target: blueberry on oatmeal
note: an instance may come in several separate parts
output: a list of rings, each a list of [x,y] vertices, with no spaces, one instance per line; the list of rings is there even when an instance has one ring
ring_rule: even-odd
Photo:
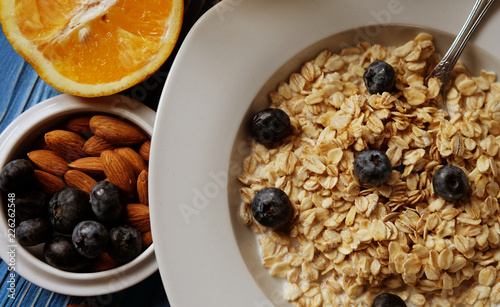
[[[403,300],[398,296],[394,294],[388,293],[382,293],[375,298],[371,306],[372,307],[405,307],[407,306]]]
[[[285,112],[280,109],[269,108],[259,112],[254,116],[252,120],[251,133],[253,138],[259,142],[263,144],[270,144],[281,140],[291,134],[291,129],[290,118]]]
[[[392,168],[391,163],[389,159],[386,154],[380,151],[376,150],[365,150],[358,155],[355,159],[354,164],[354,172],[360,181],[373,186],[377,186],[382,184],[388,180],[392,173]]]
[[[500,302],[500,284],[495,282],[500,273],[494,253],[500,250],[499,196],[500,187],[499,164],[500,132],[498,103],[500,95],[500,85],[496,74],[483,71],[475,78],[459,63],[449,83],[448,99],[449,113],[435,107],[435,100],[440,94],[440,84],[434,77],[425,82],[429,70],[439,58],[430,35],[420,34],[404,45],[386,47],[364,43],[337,53],[325,50],[306,63],[269,94],[272,108],[287,110],[293,125],[293,136],[269,147],[252,141],[252,153],[243,160],[243,173],[237,177],[244,186],[240,190],[241,197],[240,218],[257,235],[262,263],[271,275],[286,280],[282,297],[295,306],[322,304],[330,306],[405,306],[404,301],[413,305],[467,305],[463,294],[479,292],[485,294],[470,304],[497,306]],[[283,234],[262,226],[252,214],[254,197],[265,187],[280,187],[285,191],[293,205],[293,217]],[[397,89],[392,87],[392,78],[375,74],[384,64],[373,64],[366,73],[374,72],[365,88],[363,75],[370,64],[380,59],[393,64],[397,77]],[[389,293],[395,290],[401,298]]]
[[[469,187],[469,182],[467,176],[462,169],[456,166],[452,165],[446,165],[437,170],[434,175],[432,179],[432,183],[433,187],[435,193],[444,199],[448,201],[454,201],[458,200],[462,198],[468,193]]]
[[[394,69],[391,65],[384,61],[375,61],[369,65],[364,74],[363,77],[364,82],[367,89],[370,94],[381,94],[384,92],[388,92],[392,91],[395,85],[395,73]]]
[[[264,188],[257,193],[253,199],[252,204],[252,213],[257,222],[261,225],[275,229],[280,228],[288,224],[293,216],[293,208],[290,200],[285,192],[277,188]]]

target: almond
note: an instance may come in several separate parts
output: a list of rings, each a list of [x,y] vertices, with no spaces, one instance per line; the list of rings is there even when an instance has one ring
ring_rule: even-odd
[[[141,204],[127,204],[126,207],[127,217],[126,219],[128,224],[143,233],[151,230],[150,228],[150,224],[149,207],[145,205]]]
[[[152,235],[151,231],[147,231],[147,232],[142,233],[142,245],[144,249],[145,249],[151,245],[153,241],[152,239]]]
[[[139,175],[137,179],[137,191],[139,202],[144,205],[148,205],[148,172],[144,169]]]
[[[117,261],[113,259],[105,252],[96,258],[96,261],[93,262],[91,269],[92,272],[98,272],[107,270],[112,269],[119,266],[121,264],[117,262]]]
[[[119,154],[129,162],[134,170],[135,174],[138,175],[143,171],[148,169],[146,163],[138,153],[129,147],[122,147],[114,149],[115,152]]]
[[[96,135],[94,135],[88,139],[85,143],[83,147],[83,151],[88,154],[92,156],[100,156],[101,152],[105,150],[114,149],[115,147],[114,145],[110,143]]]
[[[147,140],[147,136],[138,128],[122,120],[113,117],[102,115],[96,115],[91,118],[89,125],[94,134],[117,146],[129,146],[138,144]]]
[[[135,196],[137,183],[134,171],[132,167],[128,161],[120,155],[111,150],[106,150],[101,153],[101,159],[104,173],[110,181],[120,188],[124,192],[126,196],[131,197]]]
[[[41,135],[36,137],[31,146],[29,151],[39,150],[42,149],[46,150],[50,150],[49,146],[47,144],[44,139],[44,135]]]
[[[93,135],[93,133],[90,128],[89,125],[89,121],[90,123],[91,116],[79,116],[69,120],[64,127],[65,129],[76,133],[86,138],[88,138]]]
[[[103,165],[102,165],[100,157],[86,157],[79,159],[72,162],[67,165],[73,169],[78,170],[91,176],[102,176],[104,173]]]
[[[54,130],[45,134],[44,138],[46,143],[50,149],[66,160],[74,160],[86,156],[86,154],[83,150],[83,148],[85,141],[80,135],[74,132],[63,130]]]
[[[54,175],[44,171],[39,170],[35,170],[34,173],[36,179],[39,186],[47,193],[51,195],[55,194],[56,193],[61,189],[65,187],[67,185],[60,178]]]
[[[76,170],[68,170],[64,175],[64,179],[67,185],[70,186],[79,188],[84,191],[89,195],[91,191],[96,182],[93,178],[86,174],[80,171]]]
[[[28,158],[37,166],[41,169],[47,172],[57,176],[62,176],[69,168],[65,160],[59,156],[55,152],[48,150],[36,150],[28,153]]]
[[[144,160],[148,162],[149,162],[150,148],[151,142],[152,141],[148,140],[141,144],[141,145],[139,149],[139,153]]]

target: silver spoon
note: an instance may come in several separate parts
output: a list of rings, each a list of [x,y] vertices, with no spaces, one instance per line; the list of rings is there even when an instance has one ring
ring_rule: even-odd
[[[470,38],[480,21],[488,9],[495,0],[476,0],[473,8],[465,23],[449,49],[440,62],[436,66],[427,78],[436,78],[440,80],[442,84],[440,90],[441,102],[439,107],[447,112],[446,95],[445,91],[452,71],[456,63]]]

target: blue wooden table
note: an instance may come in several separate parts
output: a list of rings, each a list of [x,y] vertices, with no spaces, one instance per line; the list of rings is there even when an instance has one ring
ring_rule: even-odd
[[[152,276],[134,286],[116,293],[93,297],[66,296],[43,289],[43,284],[35,285],[15,273],[16,298],[12,299],[8,297],[9,271],[6,263],[2,261],[0,265],[0,306],[65,306],[74,305],[83,306],[170,306],[159,273],[155,272]],[[0,30],[0,68],[2,72],[0,76],[0,133],[20,114],[34,105],[51,97],[61,94],[42,80],[25,60],[17,54],[6,39],[4,33]],[[142,102],[154,109],[157,108],[164,82],[176,53],[186,34],[199,17],[218,1],[185,0],[185,14],[181,34],[175,50],[167,61],[153,76],[141,83],[123,92],[123,94]]]

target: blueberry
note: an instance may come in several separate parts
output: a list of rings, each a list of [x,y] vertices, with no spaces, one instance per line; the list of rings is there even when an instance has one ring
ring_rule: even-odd
[[[55,230],[63,234],[71,234],[74,228],[79,222],[90,219],[93,217],[88,195],[80,189],[68,186],[57,192],[51,199],[49,203],[49,218]]]
[[[92,189],[90,195],[91,208],[98,220],[104,223],[110,224],[115,223],[119,221],[123,213],[124,209],[120,196],[120,191],[116,185],[111,182],[107,181],[100,181],[95,184]]]
[[[142,237],[140,232],[136,229],[130,226],[126,225],[123,225],[112,228],[109,232],[109,238],[107,247],[107,251],[110,257],[116,261],[121,263],[125,263],[130,261],[137,257],[141,253],[142,249]]]
[[[370,94],[380,94],[384,92],[388,92],[392,91],[395,85],[395,73],[394,69],[391,65],[386,62],[382,61],[376,61],[371,63],[365,71],[363,78],[365,85],[367,89]]]
[[[435,193],[444,199],[448,201],[453,201],[458,200],[462,198],[468,193],[469,187],[469,182],[467,176],[462,169],[456,166],[452,165],[447,165],[438,169],[433,176],[432,182],[433,188]]]
[[[21,193],[16,193],[15,202],[16,215],[16,219],[20,221],[34,218],[38,218],[47,217],[47,213],[48,205],[50,199],[48,195],[40,190],[34,189],[28,189]]]
[[[26,246],[33,246],[38,244],[43,243],[50,239],[52,235],[52,226],[50,222],[46,219],[40,218],[36,218],[23,221],[19,223],[15,230],[15,234],[16,238],[21,245]]]
[[[31,185],[35,182],[34,169],[32,165],[29,160],[23,159],[17,159],[12,161],[11,161],[5,165],[0,173],[0,189],[1,189],[7,192],[12,192],[21,191]]]
[[[70,237],[59,235],[54,235],[50,240],[45,243],[43,250],[46,261],[51,265],[59,269],[67,271],[76,272],[81,272],[86,271],[90,268],[91,260],[79,254],[75,248]]]
[[[270,144],[279,141],[291,134],[291,128],[290,119],[288,115],[283,111],[279,109],[268,108],[259,112],[253,117],[251,129],[251,134],[254,139],[259,142],[263,144]]]
[[[290,200],[285,192],[277,188],[264,188],[256,194],[252,201],[252,213],[256,221],[262,225],[268,227],[275,229],[281,228],[289,223],[293,216],[293,207]]]
[[[389,159],[386,154],[377,150],[365,150],[360,153],[355,159],[354,164],[354,172],[360,181],[373,186],[377,186],[382,184],[388,180],[391,176],[392,172],[392,168],[391,163]]]
[[[372,307],[405,307],[407,306],[403,300],[398,296],[390,293],[382,293],[375,298],[371,306]]]
[[[76,250],[83,256],[89,258],[93,258],[97,257],[103,253],[106,249],[106,245],[108,240],[108,232],[104,225],[95,221],[87,220],[88,221],[83,221],[76,225],[73,231],[72,236],[72,240]]]

